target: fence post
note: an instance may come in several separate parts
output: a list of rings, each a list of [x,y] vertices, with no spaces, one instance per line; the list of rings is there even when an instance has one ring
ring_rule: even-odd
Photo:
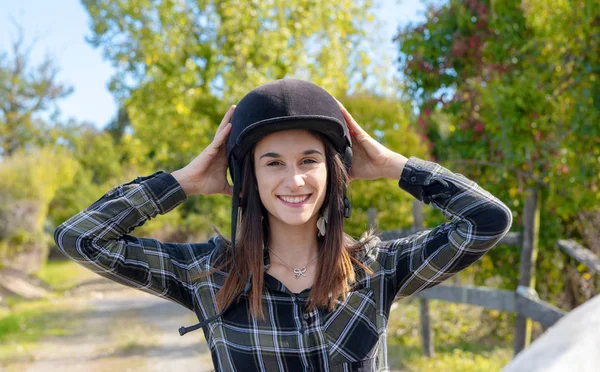
[[[433,336],[430,319],[429,300],[424,298],[420,298],[419,301],[421,333],[421,342],[423,354],[428,357],[432,357],[434,353]],[[415,199],[413,202],[412,210],[413,218],[413,227],[415,230],[419,230],[423,228],[423,222],[424,218],[423,213],[423,204],[419,201]]]
[[[538,249],[540,209],[540,193],[538,188],[527,188],[525,194],[525,200],[523,216],[523,223],[522,248],[520,260],[519,289],[535,291],[535,264],[537,259]],[[523,316],[517,315],[516,322],[514,345],[514,356],[528,346],[531,340],[531,328],[532,324],[531,320]],[[520,303],[517,301],[517,308]]]

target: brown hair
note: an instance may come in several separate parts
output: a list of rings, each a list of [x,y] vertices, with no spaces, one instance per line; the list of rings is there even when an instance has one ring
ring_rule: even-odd
[[[324,143],[327,172],[327,186],[326,195],[321,211],[328,205],[327,233],[318,239],[318,255],[315,282],[320,284],[311,289],[308,299],[308,308],[311,312],[316,307],[334,309],[336,300],[344,296],[356,280],[353,263],[370,275],[371,271],[356,258],[355,254],[375,237],[374,230],[369,230],[359,242],[344,233],[344,206],[343,195],[348,176],[341,157],[327,137],[317,132],[310,131]],[[232,260],[231,243],[215,228],[216,232],[225,244],[224,256],[217,260],[222,265],[209,273],[226,268],[230,273],[215,298],[219,309],[224,309],[232,303],[245,284],[240,277],[245,278],[252,272],[252,288],[249,294],[250,313],[255,317],[264,318],[261,299],[264,279],[264,242],[269,238],[267,212],[260,199],[254,168],[254,148],[242,159],[242,169],[241,212],[235,250],[235,267]],[[234,270],[236,265],[239,271],[239,276]]]

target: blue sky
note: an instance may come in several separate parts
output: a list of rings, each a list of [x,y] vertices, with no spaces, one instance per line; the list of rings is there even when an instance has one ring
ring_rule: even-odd
[[[58,103],[64,118],[71,117],[79,121],[89,121],[100,127],[106,125],[116,113],[116,105],[106,86],[113,71],[110,63],[102,59],[101,50],[92,48],[85,40],[85,36],[90,34],[88,23],[89,19],[80,1],[72,0],[40,1],[30,0],[0,0],[0,51],[6,51],[16,36],[16,29],[13,22],[17,22],[24,27],[26,40],[30,42],[36,38],[36,43],[31,55],[33,63],[39,62],[47,54],[51,55],[60,68],[59,80],[67,83],[74,87],[74,93]],[[423,18],[424,6],[421,0],[374,0],[377,5],[376,15],[384,26],[381,30],[385,45],[381,46],[395,58],[396,49],[391,40],[399,25]]]

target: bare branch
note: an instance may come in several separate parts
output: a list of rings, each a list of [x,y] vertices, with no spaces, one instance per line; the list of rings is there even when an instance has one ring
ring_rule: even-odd
[[[49,106],[72,92],[72,88],[58,81],[58,75],[59,69],[50,55],[46,55],[42,62],[35,66],[31,66],[31,53],[37,40],[26,44],[23,27],[13,20],[16,32],[8,53],[0,53],[0,80],[3,84],[0,88],[0,117],[4,125],[3,136],[0,147],[2,156],[8,156],[18,148],[37,141],[44,131],[38,114],[44,113],[50,108]]]

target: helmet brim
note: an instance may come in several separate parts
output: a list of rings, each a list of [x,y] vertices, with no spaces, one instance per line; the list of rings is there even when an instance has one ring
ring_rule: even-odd
[[[341,123],[336,118],[316,115],[300,115],[296,116],[277,117],[264,120],[251,124],[240,133],[234,146],[231,151],[231,155],[239,160],[259,141],[264,137],[275,132],[286,130],[301,129],[312,130],[323,134],[330,139],[337,151],[343,154],[347,146],[351,147],[347,128],[345,123]],[[338,125],[331,125],[333,123]]]

